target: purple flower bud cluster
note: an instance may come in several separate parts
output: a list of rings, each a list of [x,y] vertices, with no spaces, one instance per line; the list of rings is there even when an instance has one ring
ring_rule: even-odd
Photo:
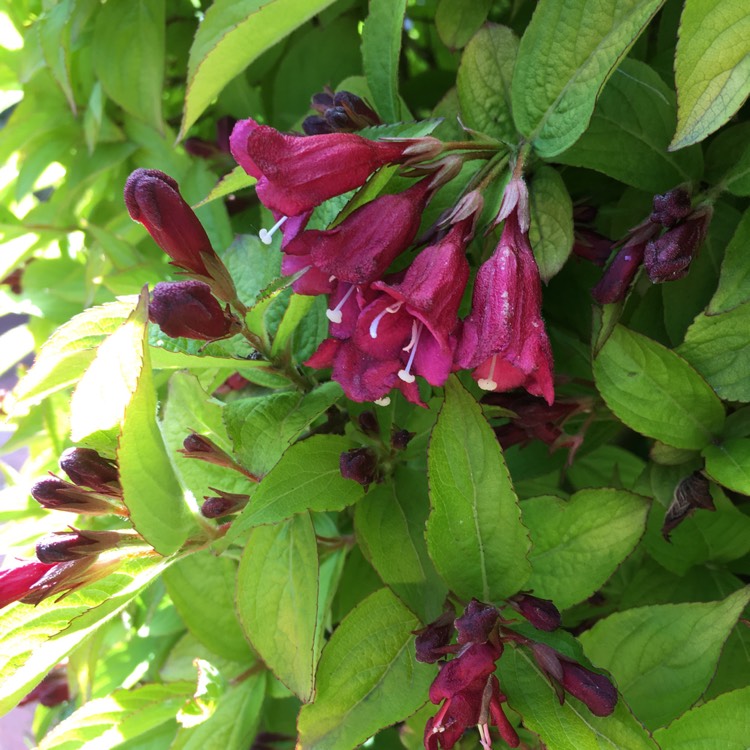
[[[339,132],[351,132],[382,123],[376,112],[359,97],[347,91],[334,92],[328,88],[323,92],[315,94],[312,98],[312,107],[318,114],[306,118],[301,125],[306,135],[316,135]]]
[[[431,702],[441,706],[436,715],[427,721],[423,743],[426,750],[451,750],[468,728],[477,726],[482,747],[488,749],[492,747],[491,727],[495,726],[502,739],[510,747],[518,747],[520,743],[518,733],[503,711],[502,704],[507,700],[495,675],[496,665],[508,645],[528,649],[557,692],[562,703],[566,692],[581,700],[597,717],[612,714],[617,701],[617,691],[607,677],[591,671],[543,643],[539,643],[513,630],[511,621],[504,619],[497,607],[473,599],[458,619],[450,606],[439,618],[416,633],[416,659],[428,663],[440,662],[440,670],[431,687],[429,695]],[[550,632],[560,626],[560,614],[552,602],[523,592],[508,600],[508,605],[519,613],[537,629]],[[452,643],[455,631],[456,643]]]

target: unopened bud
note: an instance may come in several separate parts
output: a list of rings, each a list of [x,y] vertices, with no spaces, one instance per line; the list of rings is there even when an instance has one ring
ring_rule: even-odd
[[[46,707],[53,707],[70,700],[70,694],[66,667],[63,665],[57,665],[46,675],[38,685],[19,702],[19,706],[26,705],[37,701],[42,705]]]
[[[378,455],[374,450],[368,447],[362,447],[343,452],[340,454],[340,472],[342,477],[356,481],[364,487],[368,487],[373,482],[378,480],[379,474]]]
[[[185,150],[191,155],[199,158],[208,159],[217,155],[220,151],[216,144],[201,138],[193,137],[185,139],[183,143]]]
[[[121,495],[121,489],[119,485],[119,474],[115,462],[99,455],[95,450],[86,448],[73,447],[64,451],[60,458],[60,466],[74,484],[92,489],[106,494]]]
[[[150,169],[137,169],[129,176],[124,189],[125,204],[132,219],[143,224],[156,242],[178,266],[199,275],[210,276],[203,255],[215,255],[206,232],[192,208],[182,198],[176,181],[161,171]]]
[[[689,193],[683,188],[675,188],[662,195],[655,195],[653,201],[653,211],[650,217],[650,221],[664,226],[670,228],[687,217],[691,212],[691,198]]]
[[[714,511],[716,510],[710,491],[710,483],[700,472],[696,471],[679,482],[674,491],[673,498],[666,512],[661,531],[665,540],[669,541],[673,530],[698,509]]]
[[[612,714],[617,703],[618,697],[617,690],[609,679],[603,675],[591,671],[572,661],[561,660],[561,664],[563,673],[561,683],[566,691],[584,703],[594,715],[602,717]]]
[[[362,99],[351,92],[345,91],[338,91],[334,96],[333,102],[334,108],[343,110],[346,114],[349,122],[357,129],[379,125],[382,121],[375,111]]]
[[[454,625],[458,633],[457,640],[459,644],[472,643],[483,643],[487,641],[491,632],[497,623],[499,615],[496,607],[481,602],[473,598],[467,606],[462,616],[455,620]]]
[[[441,616],[423,628],[415,632],[415,638],[416,660],[425,663],[435,663],[446,655],[454,630],[453,621],[456,612],[451,605]]]
[[[142,537],[134,532],[120,531],[93,531],[73,529],[69,532],[54,532],[46,536],[36,544],[36,558],[41,562],[50,564],[69,561],[101,553],[108,550],[122,547],[127,545],[144,543]]]
[[[358,425],[361,431],[366,435],[372,437],[376,436],[380,434],[380,429],[377,417],[374,412],[367,410],[360,413],[357,418]]]
[[[240,322],[228,309],[223,309],[207,284],[194,280],[177,282],[159,282],[154,288],[149,306],[149,317],[152,322],[158,325],[165,334],[174,338],[183,337],[193,339],[209,341],[220,339],[232,335],[240,330]]]
[[[572,251],[575,255],[591,262],[599,266],[604,266],[612,251],[613,243],[611,240],[595,231],[584,227],[576,227],[574,234],[574,243]]]
[[[508,601],[514,609],[515,609],[536,628],[541,630],[550,632],[555,630],[560,626],[561,620],[561,616],[559,611],[551,601],[528,594],[518,594]]]
[[[251,473],[242,466],[231,456],[210,439],[197,433],[193,432],[186,437],[183,442],[183,448],[178,451],[187,458],[192,458],[237,471],[255,482],[261,481],[257,476]]]
[[[37,604],[50,596],[66,594],[82,586],[92,583],[105,577],[114,571],[122,562],[115,557],[105,560],[101,559],[96,556],[89,556],[66,562],[59,563],[52,566],[49,571],[31,586],[28,593],[21,601],[28,604]]]
[[[600,280],[591,291],[592,296],[596,302],[602,305],[616,303],[624,299],[643,261],[645,245],[628,243],[619,250],[610,264],[605,270]]]
[[[706,209],[694,213],[692,217],[666,232],[659,238],[646,244],[644,258],[644,265],[652,283],[661,283],[680,279],[687,275],[690,266],[705,238],[712,215],[712,209]]]
[[[401,429],[393,429],[391,436],[391,445],[393,449],[400,451],[405,450],[411,440],[415,437],[416,433]]]
[[[335,132],[335,130],[327,120],[321,116],[313,115],[314,116],[309,116],[302,122],[302,129],[306,135],[316,135],[329,134]]]
[[[109,514],[128,515],[127,509],[112,496],[82,488],[58,478],[53,478],[40,480],[31,487],[31,496],[46,509],[66,511],[80,514],[95,515],[104,515]]]
[[[238,512],[243,509],[250,499],[248,495],[230,493],[210,488],[219,494],[216,496],[206,496],[201,507],[201,512],[204,517],[209,518],[220,518]]]

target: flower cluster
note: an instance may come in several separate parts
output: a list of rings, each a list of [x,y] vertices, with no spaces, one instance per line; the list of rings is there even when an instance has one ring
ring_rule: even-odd
[[[616,303],[623,300],[642,265],[653,284],[682,279],[687,273],[705,238],[713,214],[712,207],[704,205],[693,209],[689,193],[682,188],[675,188],[662,195],[655,195],[653,202],[653,210],[648,219],[631,230],[597,284],[592,290],[592,297],[600,304]]]
[[[371,141],[352,133],[329,132],[305,137],[284,134],[250,119],[238,123],[229,141],[237,163],[258,180],[256,190],[261,202],[272,211],[278,223],[260,236],[266,242],[279,227],[282,231],[283,273],[293,277],[293,290],[304,295],[328,294],[329,336],[306,364],[316,368],[329,368],[352,401],[385,403],[392,388],[397,388],[413,403],[422,404],[414,376],[423,376],[433,386],[443,385],[452,370],[470,369],[483,390],[504,391],[521,387],[551,403],[554,399],[551,349],[541,316],[541,280],[528,239],[529,217],[526,185],[519,177],[509,183],[497,221],[505,221],[502,237],[491,259],[479,269],[470,314],[462,323],[457,316],[470,273],[466,253],[484,205],[480,191],[469,191],[440,222],[432,243],[422,249],[406,270],[387,275],[390,265],[415,242],[424,210],[436,191],[458,173],[462,159],[451,155],[436,159],[444,148],[435,138]],[[421,178],[402,193],[382,195],[358,207],[330,229],[304,229],[314,208],[325,200],[363,185],[374,171],[388,164],[410,165]]]
[[[426,750],[451,750],[467,728],[477,726],[483,749],[488,750],[492,747],[491,727],[495,726],[502,740],[510,747],[519,747],[520,737],[501,706],[507,700],[495,675],[496,665],[508,645],[527,648],[555,689],[562,704],[566,691],[580,700],[597,716],[611,715],[617,701],[617,692],[607,677],[593,672],[548,646],[526,637],[515,631],[495,606],[472,600],[460,617],[454,619],[454,612],[450,609],[416,634],[416,659],[428,663],[440,662],[440,670],[430,689],[429,698],[436,705],[442,704],[436,715],[428,720],[425,728],[424,743]],[[519,594],[508,600],[508,605],[523,616],[537,629],[550,632],[560,626],[560,614],[551,602],[528,594]],[[445,657],[451,654],[453,658],[445,662]],[[451,644],[455,632],[457,643]]]

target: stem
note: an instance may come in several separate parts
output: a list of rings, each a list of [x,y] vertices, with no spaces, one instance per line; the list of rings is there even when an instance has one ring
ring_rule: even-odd
[[[448,141],[443,144],[445,150],[487,151],[495,153],[505,148],[504,144],[495,144],[491,142],[463,141]]]

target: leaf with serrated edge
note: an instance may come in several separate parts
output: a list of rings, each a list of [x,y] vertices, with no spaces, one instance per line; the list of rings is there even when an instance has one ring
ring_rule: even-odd
[[[750,32],[750,8],[745,0],[686,0],[681,19],[675,58],[675,78],[678,95],[678,125],[670,149],[676,150],[702,140],[721,126],[740,108],[750,92],[750,53],[747,42]]]
[[[636,608],[616,613],[600,621],[579,637],[587,655],[596,665],[611,671],[626,700],[646,727],[653,729],[667,724],[688,709],[706,689],[713,675],[724,644],[750,598],[750,587],[746,587],[723,600],[715,602],[657,605]]]
[[[527,556],[530,545],[527,531],[521,522],[518,503],[499,443],[476,401],[463,387],[457,377],[453,376],[447,381],[445,401],[431,436],[428,454],[428,470],[431,510],[427,525],[428,550],[438,572],[452,591],[464,598],[478,597],[485,601],[496,601],[515,593],[524,586],[531,572]]]
[[[514,118],[519,131],[533,142],[538,153],[543,157],[551,157],[571,146],[585,130],[603,85],[662,4],[661,0],[540,0],[521,40],[512,86],[512,101]]]
[[[351,750],[381,729],[405,718],[416,711],[426,700],[430,683],[435,675],[435,667],[416,662],[413,631],[420,626],[418,619],[387,589],[380,589],[363,601],[342,621],[323,650],[316,678],[316,697],[314,702],[301,708],[298,723],[298,750]]]
[[[216,0],[206,12],[192,45],[188,65],[188,81],[185,104],[179,138],[183,138],[188,130],[226,85],[264,52],[291,33],[295,29],[331,4],[334,0],[276,0],[272,3],[265,0]]]

